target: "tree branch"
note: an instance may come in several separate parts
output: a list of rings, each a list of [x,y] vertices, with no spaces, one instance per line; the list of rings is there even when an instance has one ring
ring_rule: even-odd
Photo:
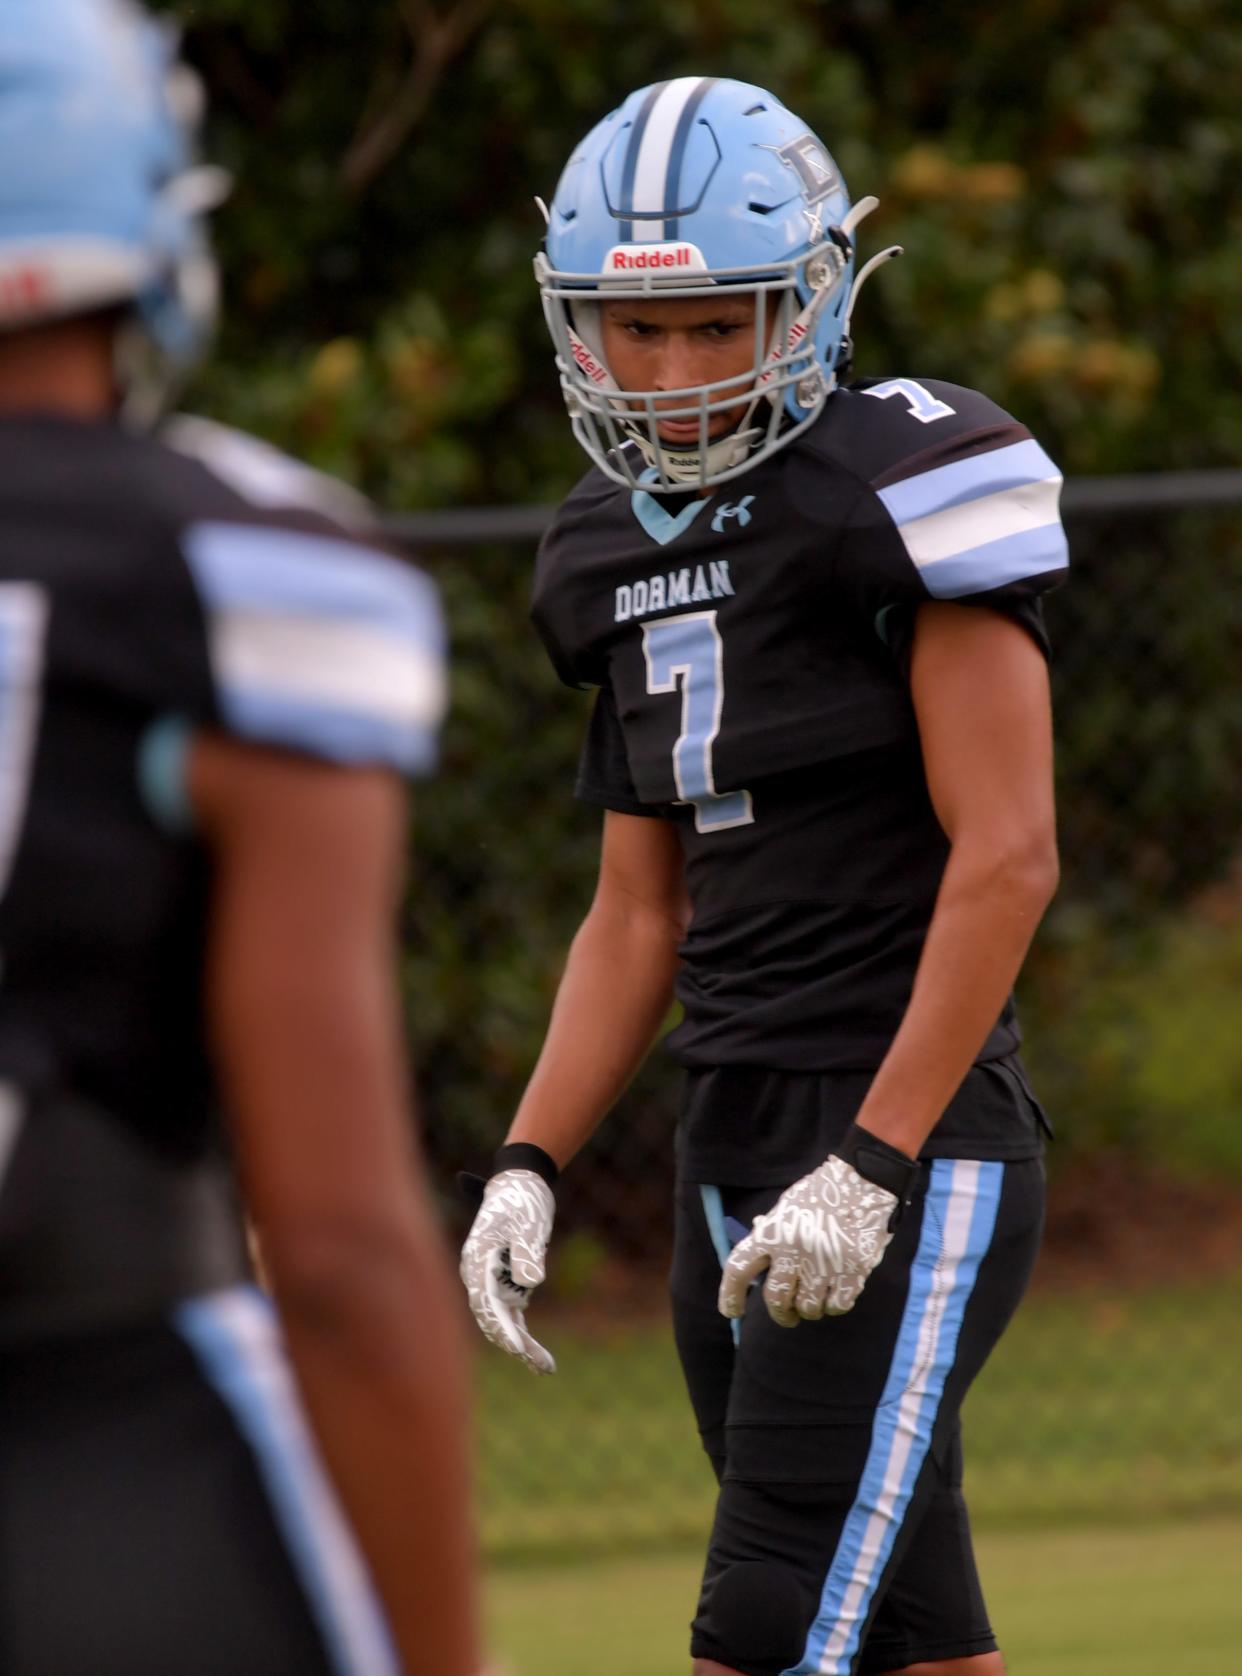
[[[429,0],[400,0],[400,12],[412,45],[412,60],[388,107],[370,123],[363,122],[342,163],[341,172],[347,189],[356,195],[365,192],[401,150],[422,117],[448,65],[469,44],[490,7],[491,0],[463,0],[441,17]]]

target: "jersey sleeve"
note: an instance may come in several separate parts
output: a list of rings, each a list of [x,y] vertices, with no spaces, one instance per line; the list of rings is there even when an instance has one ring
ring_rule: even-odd
[[[1069,554],[1059,511],[1062,475],[1039,443],[1020,424],[989,404],[988,422],[934,443],[876,472],[856,503],[837,551],[836,580],[885,639],[892,641],[917,604],[936,599],[989,606],[1017,619],[1046,651],[1039,598],[1065,578]]]
[[[592,561],[599,558],[601,513],[613,496],[614,487],[594,469],[585,476],[565,500],[542,539],[537,553],[531,603],[531,618],[558,677],[567,686],[580,689],[603,686],[607,679],[607,664],[592,644],[593,637],[585,625],[592,615],[592,593],[598,586]],[[585,573],[590,568],[593,574],[588,582]]]
[[[597,693],[581,755],[575,787],[575,796],[580,800],[615,812],[644,816],[662,816],[666,806],[641,803],[634,785],[627,758],[623,733],[611,688],[605,685]]]
[[[253,519],[208,518],[185,526],[179,541],[203,614],[218,723],[242,740],[299,751],[342,766],[384,766],[416,778],[431,773],[436,761],[438,732],[446,704],[444,630],[436,589],[418,570],[333,527],[305,528],[256,515]]]

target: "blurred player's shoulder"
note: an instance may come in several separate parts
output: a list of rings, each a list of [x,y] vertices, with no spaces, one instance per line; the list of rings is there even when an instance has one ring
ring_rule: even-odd
[[[178,522],[176,541],[206,618],[209,654],[223,718],[231,731],[258,741],[306,749],[336,762],[385,762],[409,773],[424,774],[434,762],[436,732],[445,707],[442,619],[436,589],[418,569],[386,548],[379,520],[370,503],[357,492],[257,439],[207,420],[182,416],[168,422],[155,445],[163,455],[166,509]]]
[[[133,650],[122,679],[141,700],[210,721],[248,741],[299,750],[342,764],[380,764],[421,776],[435,765],[437,732],[446,706],[443,621],[436,588],[414,565],[385,548],[378,520],[363,497],[256,440],[199,419],[172,421],[167,437],[138,434],[120,425],[35,418],[0,424],[0,516],[21,574],[48,594],[63,631],[71,628],[92,668],[107,662],[99,624],[108,621]],[[204,704],[196,696],[204,667],[214,696]]]
[[[213,483],[222,503],[230,497],[236,509],[254,514],[282,514],[287,518],[319,518],[358,538],[379,545],[381,538],[377,514],[369,501],[352,487],[295,459],[265,441],[231,427],[198,416],[175,415],[159,431],[158,444],[183,460],[193,462],[200,470],[199,484],[208,494],[207,482]]]

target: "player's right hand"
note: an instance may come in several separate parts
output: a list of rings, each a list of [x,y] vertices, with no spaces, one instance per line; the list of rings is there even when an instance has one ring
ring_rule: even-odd
[[[499,1348],[519,1358],[538,1375],[555,1372],[554,1358],[528,1331],[523,1317],[533,1291],[544,1280],[546,1247],[553,1225],[556,1204],[550,1187],[534,1170],[504,1169],[485,1183],[482,1202],[461,1253],[460,1269],[472,1313],[485,1336]]]

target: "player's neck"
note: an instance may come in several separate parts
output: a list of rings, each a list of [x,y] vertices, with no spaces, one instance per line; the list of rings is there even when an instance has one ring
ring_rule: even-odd
[[[0,412],[9,415],[25,413],[51,414],[84,421],[109,419],[117,407],[112,327],[95,318],[51,323],[15,333],[0,335]]]

